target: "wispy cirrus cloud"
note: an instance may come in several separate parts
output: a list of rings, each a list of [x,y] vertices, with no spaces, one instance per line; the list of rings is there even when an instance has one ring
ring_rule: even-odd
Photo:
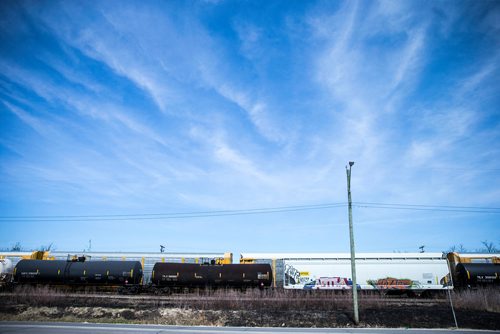
[[[8,109],[20,119],[20,120],[33,129],[39,134],[43,136],[47,135],[51,130],[49,126],[44,122],[33,116],[29,113],[18,107],[11,104],[7,102],[3,102]]]
[[[405,166],[401,176],[401,188],[411,188],[413,202],[425,197],[420,192],[418,184],[406,183],[420,178],[421,168],[431,165],[449,164],[467,151],[474,152],[483,141],[472,138],[485,114],[476,109],[482,102],[463,97],[477,85],[482,87],[489,82],[488,77],[495,65],[489,64],[484,65],[470,64],[473,73],[463,73],[453,77],[454,84],[440,88],[442,98],[433,98],[431,102],[416,98],[423,80],[431,80],[425,77],[425,69],[433,61],[432,57],[438,38],[428,36],[433,14],[426,16],[427,7],[418,12],[409,10],[408,3],[378,2],[371,11],[357,2],[343,3],[338,10],[330,16],[314,13],[307,19],[314,30],[316,39],[327,42],[316,58],[316,76],[318,85],[331,95],[338,133],[334,145],[323,144],[336,160],[344,161],[351,159],[362,162],[366,167],[359,166],[362,183],[368,183],[390,196],[401,196],[403,191],[397,192],[393,189],[384,189],[387,179],[392,172],[386,165]],[[466,200],[467,194],[455,191],[453,195],[458,202]],[[452,186],[446,185],[449,194],[453,193]],[[466,147],[460,144],[465,139],[468,143]],[[373,179],[373,170],[377,170],[377,177]]]
[[[143,212],[244,208],[345,201],[345,163],[355,160],[353,184],[355,200],[373,200],[401,203],[492,205],[498,200],[498,170],[500,130],[498,115],[498,49],[492,46],[498,41],[498,5],[472,2],[430,4],[410,1],[381,1],[307,2],[272,4],[186,2],[120,3],[112,0],[104,3],[31,2],[1,3],[0,20],[2,54],[0,58],[0,175],[5,189],[0,195],[0,207],[10,210],[19,207],[56,211]],[[344,210],[257,218],[274,234],[290,233],[292,240],[302,240],[305,228],[313,231],[345,221]],[[413,223],[423,225],[437,220],[431,212],[412,215],[357,207],[356,218],[362,222],[377,222],[379,238],[397,228],[402,236]],[[360,224],[361,242],[373,242],[373,223]],[[439,216],[446,224],[468,218]],[[227,228],[241,234],[237,224],[227,221]],[[416,243],[419,235],[410,233],[406,243]],[[343,245],[343,238],[335,235],[336,245]],[[327,250],[331,241],[320,239]]]
[[[69,45],[78,49],[88,56],[104,63],[119,74],[127,78],[150,95],[160,110],[167,112],[169,103],[175,104],[184,99],[183,95],[190,93],[183,88],[179,89],[179,83],[188,84],[214,89],[222,97],[235,104],[248,115],[248,119],[262,136],[268,140],[280,143],[287,139],[278,122],[273,120],[272,111],[268,109],[267,103],[258,97],[258,93],[255,89],[243,84],[237,76],[228,74],[234,72],[233,68],[229,67],[223,55],[212,51],[223,48],[207,31],[196,22],[188,20],[177,22],[160,12],[144,8],[137,8],[133,10],[126,8],[116,11],[115,7],[102,6],[96,15],[102,18],[89,23],[93,28],[74,29],[73,23],[65,20],[56,22],[49,18],[59,13],[51,13],[43,22]],[[137,26],[130,23],[137,14],[145,20],[156,24],[159,30],[167,32],[167,36],[145,35],[143,26]],[[186,53],[191,55],[190,62],[184,59]],[[176,42],[176,49],[171,49],[172,41]],[[60,25],[67,26],[61,29]],[[103,36],[102,31],[107,31]]]

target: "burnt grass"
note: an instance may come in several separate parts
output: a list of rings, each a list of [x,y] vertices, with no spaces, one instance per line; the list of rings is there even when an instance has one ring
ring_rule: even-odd
[[[350,295],[329,293],[311,293],[283,291],[233,291],[199,292],[161,297],[140,295],[129,298],[112,294],[106,295],[61,293],[47,289],[0,294],[0,321],[82,321],[95,322],[140,323],[180,325],[231,326],[260,327],[355,327],[352,317],[352,302]],[[455,324],[449,302],[444,295],[432,300],[426,300],[411,298],[385,298],[374,295],[360,295],[360,324],[356,327],[421,328],[454,328]],[[454,292],[452,296],[459,328],[500,330],[500,290],[475,291]]]

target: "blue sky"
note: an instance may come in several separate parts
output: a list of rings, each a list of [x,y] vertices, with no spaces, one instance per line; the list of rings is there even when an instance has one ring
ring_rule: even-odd
[[[157,251],[165,243],[168,251],[254,251],[339,252],[349,251],[346,207],[225,216],[145,219],[140,215],[128,220],[110,219],[110,215],[161,214],[301,206],[347,202],[345,164],[353,159],[352,188],[353,201],[437,206],[500,208],[500,1],[133,1],[4,1],[0,3],[0,246],[6,248],[20,241],[27,249],[53,243],[58,250],[82,250],[92,238],[93,250]],[[500,209],[489,209],[479,213],[469,209],[449,211],[376,208],[357,205],[353,208],[357,250],[367,252],[417,251],[421,244],[429,251],[442,251],[457,243],[472,251],[485,239],[500,245]],[[53,216],[99,216],[91,219]],[[33,221],[35,216],[57,221]]]

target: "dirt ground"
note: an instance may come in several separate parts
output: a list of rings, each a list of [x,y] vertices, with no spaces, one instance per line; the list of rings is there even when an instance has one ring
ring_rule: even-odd
[[[121,307],[79,306],[32,306],[25,304],[18,304],[0,303],[0,321],[80,321],[108,323],[142,323],[176,325],[235,326],[282,327],[354,327],[351,316],[352,311],[339,309],[322,311],[318,310],[307,311],[281,310],[214,310],[206,309],[200,310],[188,308],[168,307]],[[430,306],[396,306],[384,308],[360,308],[360,327],[439,328],[454,328],[454,321],[450,308],[442,305]],[[500,314],[491,312],[468,311],[458,310],[457,319],[460,328],[466,328],[500,330]]]

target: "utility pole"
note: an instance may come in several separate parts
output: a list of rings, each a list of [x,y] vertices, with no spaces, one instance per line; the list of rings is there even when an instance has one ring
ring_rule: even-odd
[[[348,202],[349,223],[350,241],[351,262],[352,282],[353,307],[354,313],[354,322],[357,326],[359,323],[359,316],[358,307],[357,288],[356,276],[355,261],[355,253],[354,238],[352,216],[352,203],[350,186],[351,178],[351,169],[355,162],[349,161],[349,168],[346,167],[347,180]]]

